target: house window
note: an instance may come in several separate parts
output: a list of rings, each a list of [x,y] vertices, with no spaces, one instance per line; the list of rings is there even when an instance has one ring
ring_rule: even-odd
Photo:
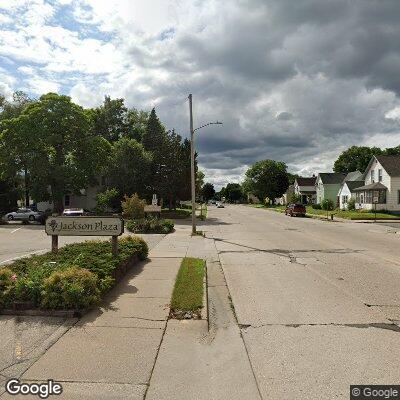
[[[382,182],[382,169],[378,169],[378,181],[381,182]]]
[[[400,190],[398,190],[398,204],[400,204]]]
[[[362,193],[360,196],[360,203],[363,204],[364,202],[364,196]]]
[[[66,207],[70,206],[70,195],[65,195],[64,199],[64,203],[65,207]]]
[[[371,171],[370,173],[371,177],[371,182],[374,183],[375,181],[375,177],[374,172],[376,171],[372,170]]]

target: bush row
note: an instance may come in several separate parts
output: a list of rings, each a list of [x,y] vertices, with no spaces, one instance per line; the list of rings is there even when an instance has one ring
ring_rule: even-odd
[[[166,234],[172,232],[174,228],[174,222],[169,219],[147,218],[143,218],[141,219],[133,219],[126,222],[126,227],[128,231],[135,233],[162,233]]]
[[[114,274],[117,268],[130,260],[135,255],[142,259],[147,258],[148,250],[146,242],[140,238],[130,236],[119,239],[119,253],[115,257],[111,251],[111,243],[107,241],[89,241],[81,243],[71,244],[61,248],[56,254],[48,253],[41,255],[36,255],[18,260],[8,266],[0,268],[0,308],[11,308],[14,302],[31,302],[33,307],[38,307],[46,309],[82,309],[98,303],[102,295],[110,289],[115,283]]]

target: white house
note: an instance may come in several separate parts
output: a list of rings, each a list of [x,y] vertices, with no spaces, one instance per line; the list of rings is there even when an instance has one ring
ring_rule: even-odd
[[[345,178],[339,191],[339,203],[340,209],[344,210],[348,208],[348,203],[352,198],[356,200],[356,193],[355,189],[364,185],[363,174],[359,171],[355,171],[347,174]]]
[[[300,196],[302,204],[314,204],[316,201],[316,186],[315,188],[316,181],[316,177],[315,176],[311,177],[300,177],[295,179],[294,186],[294,190],[295,194]]]
[[[396,155],[380,155],[372,157],[364,174],[364,185],[355,189],[356,195],[356,208],[361,209],[374,209],[375,205],[378,210],[385,210],[389,211],[400,212],[400,156]]]

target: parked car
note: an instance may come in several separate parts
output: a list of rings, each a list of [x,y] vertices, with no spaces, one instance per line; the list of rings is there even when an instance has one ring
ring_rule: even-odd
[[[285,215],[288,215],[292,217],[294,216],[298,216],[305,217],[306,213],[306,209],[304,205],[300,204],[290,204],[286,207],[285,211]]]
[[[220,202],[218,202],[217,204],[216,202],[217,208],[224,208],[224,204]]]
[[[17,221],[37,221],[41,222],[44,217],[43,213],[36,211],[31,210],[33,209],[27,208],[20,208],[16,211],[5,214],[4,219],[10,221],[16,220]]]
[[[72,216],[76,217],[77,216],[81,216],[86,215],[85,210],[81,208],[69,208],[64,210],[62,214],[64,216]]]

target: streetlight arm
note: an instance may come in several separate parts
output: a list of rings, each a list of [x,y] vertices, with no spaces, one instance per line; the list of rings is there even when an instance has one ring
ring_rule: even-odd
[[[217,121],[215,122],[211,122],[203,125],[199,127],[194,129],[193,132],[197,131],[198,130],[211,125],[221,125],[224,123]]]

